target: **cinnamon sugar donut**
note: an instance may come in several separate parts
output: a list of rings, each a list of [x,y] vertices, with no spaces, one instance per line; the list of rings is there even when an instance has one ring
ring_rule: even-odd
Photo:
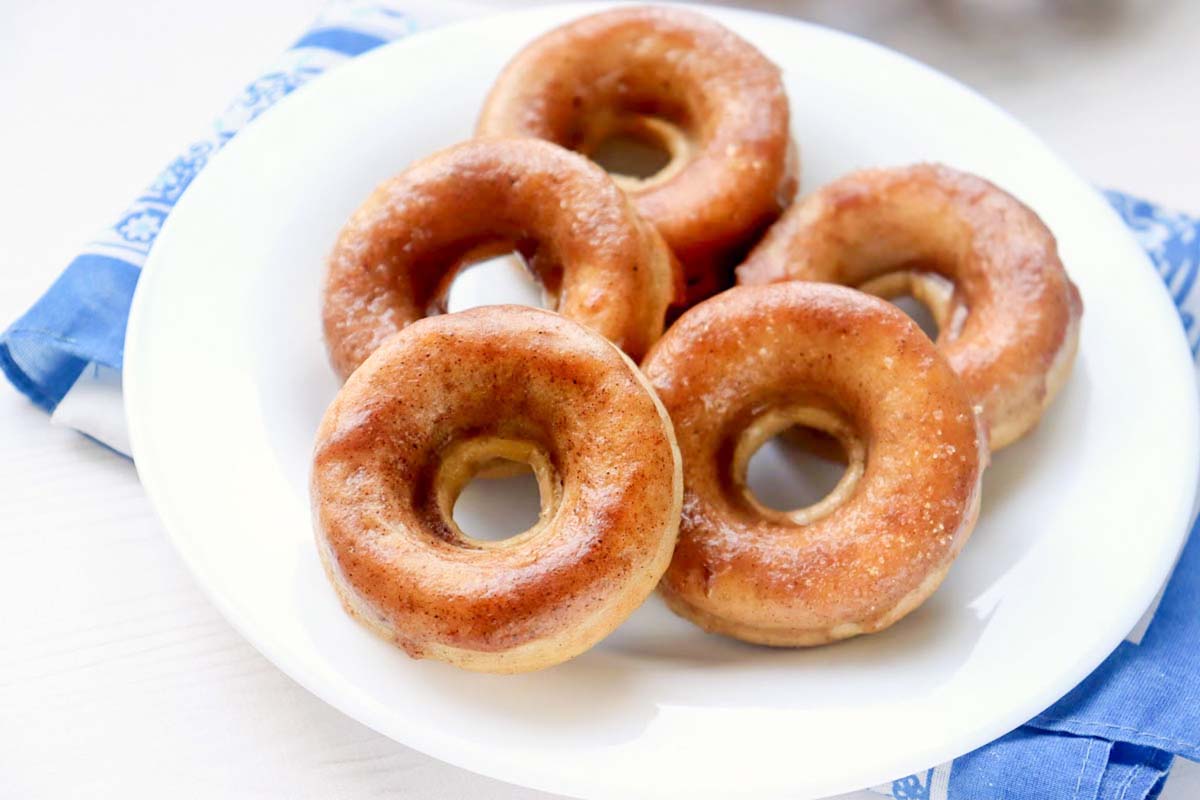
[[[886,628],[914,609],[937,588],[973,528],[979,508],[981,476],[988,458],[985,437],[960,380],[922,331],[896,307],[864,293],[832,285],[791,282],[776,285],[734,288],[687,311],[653,348],[642,367],[673,419],[684,466],[683,517],[674,558],[659,588],[671,608],[707,630],[758,643],[783,646],[816,645]],[[771,436],[797,423],[837,437],[850,463],[844,477],[827,498],[807,508],[784,512],[764,507],[746,487],[747,464],[754,451]]]
[[[317,539],[322,561],[346,609],[364,625],[401,646],[412,656],[439,659],[470,670],[511,673],[535,670],[570,659],[608,634],[651,593],[668,564],[677,533],[682,487],[679,458],[669,418],[636,366],[610,342],[553,312],[518,306],[493,306],[419,320],[383,343],[347,381],[324,416],[317,435],[311,489]],[[451,516],[459,491],[482,466],[497,458],[529,462],[538,478],[542,499],[541,519],[529,530],[504,541],[481,541],[462,533]]]
[[[1067,379],[1076,352],[1082,305],[1078,290],[1069,279],[1060,260],[1053,235],[1032,210],[984,179],[939,165],[924,164],[902,168],[862,170],[837,180],[797,204],[774,226],[737,271],[739,284],[752,285],[784,280],[832,282],[852,286],[887,298],[909,293],[929,306],[939,326],[937,345],[962,378],[989,426],[991,450],[1002,448],[1031,430]]]
[[[675,260],[657,232],[638,217],[628,200],[603,171],[580,156],[549,143],[526,139],[468,140],[425,159],[380,185],[344,226],[329,258],[323,310],[325,336],[334,368],[345,378],[388,336],[428,314],[444,311],[447,291],[458,270],[478,259],[515,249],[521,253],[562,314],[589,326],[638,359],[662,332],[666,309],[674,293]]]
[[[617,183],[633,197],[639,213],[657,227],[684,267],[689,304],[728,286],[738,257],[791,200],[796,191],[798,162],[789,134],[789,110],[778,68],[749,43],[705,16],[678,8],[628,7],[586,16],[547,33],[522,50],[503,70],[488,97],[476,129],[480,135],[532,135],[589,155],[613,136],[635,137],[668,152],[671,160],[661,171],[645,179],[616,175]]]

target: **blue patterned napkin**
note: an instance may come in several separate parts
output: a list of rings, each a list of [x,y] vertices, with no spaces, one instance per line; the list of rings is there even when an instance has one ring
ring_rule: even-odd
[[[1159,795],[1175,755],[1200,761],[1200,537],[1193,532],[1151,623],[1139,642],[1126,641],[1090,676],[1051,708],[1003,738],[953,761],[869,791],[902,800],[1139,800]],[[139,271],[166,216],[196,174],[229,139],[275,101],[339,63],[406,34],[481,11],[476,5],[435,0],[343,0],[333,3],[272,71],[253,81],[217,120],[211,131],[180,154],[122,216],[75,259],[42,298],[0,336],[0,367],[19,391],[50,412],[72,394],[96,396],[89,384],[117,391],[126,319]],[[1200,347],[1196,321],[1200,300],[1195,281],[1200,270],[1200,219],[1169,212],[1116,191],[1106,194],[1151,257],[1176,302],[1194,354]],[[119,438],[98,436],[119,448]]]

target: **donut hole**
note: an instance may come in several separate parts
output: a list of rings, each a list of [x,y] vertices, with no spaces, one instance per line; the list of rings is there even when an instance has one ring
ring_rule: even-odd
[[[496,542],[509,539],[534,527],[540,519],[542,504],[540,488],[536,475],[528,463],[502,458],[498,458],[483,465],[472,479],[465,485],[455,501],[451,516],[463,535],[475,540]]]
[[[506,546],[520,539],[536,535],[554,514],[561,499],[561,482],[545,449],[531,441],[491,435],[465,437],[453,443],[443,452],[433,484],[434,501],[448,529],[448,538],[461,546],[475,548]]]
[[[929,306],[909,293],[893,297],[889,300],[912,319],[930,339],[936,341],[940,330],[938,322]]]
[[[451,275],[450,283],[439,294],[440,308],[435,310],[452,313],[486,305],[511,304],[553,309],[556,304],[550,294],[534,275],[522,253],[515,249],[504,251],[505,245],[495,245],[476,249],[463,258]]]
[[[671,161],[673,156],[663,142],[628,132],[622,131],[603,139],[590,154],[591,159],[611,174],[643,180],[653,177],[662,171]]]
[[[610,174],[618,185],[627,190],[636,190],[665,181],[681,169],[691,146],[688,134],[674,122],[662,117],[645,114],[622,114],[592,132],[589,141],[584,142],[580,150]]]
[[[735,445],[732,457],[733,486],[740,488],[744,501],[764,517],[793,524],[808,524],[832,512],[850,496],[865,468],[865,447],[852,426],[838,414],[823,408],[798,406],[768,410],[756,418],[745,428]]]
[[[939,273],[915,269],[902,269],[885,273],[863,283],[858,288],[863,291],[890,301],[911,318],[932,341],[936,341],[945,332],[948,338],[953,338],[965,319],[965,307],[956,295],[954,283]]]
[[[806,426],[794,426],[774,435],[760,446],[752,455],[747,466],[746,486],[757,501],[768,508],[786,512],[813,506],[829,496],[847,473],[847,452],[838,439],[821,430]]]

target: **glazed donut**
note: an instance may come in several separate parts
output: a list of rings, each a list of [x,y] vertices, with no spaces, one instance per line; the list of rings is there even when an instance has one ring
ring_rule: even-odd
[[[651,351],[642,367],[673,419],[683,461],[684,497],[679,543],[659,590],[674,611],[705,629],[755,643],[782,646],[817,645],[886,628],[916,608],[937,588],[972,530],[979,508],[981,477],[988,458],[986,438],[960,380],[917,325],[892,305],[862,292],[827,284],[791,282],[770,286],[733,288],[687,311]],[[829,496],[808,508],[782,512],[762,505],[745,485],[749,457],[770,437],[797,423],[833,436],[841,443],[849,467]]]
[[[311,484],[316,535],[322,562],[347,611],[370,629],[398,644],[413,657],[439,659],[470,670],[505,673],[531,671],[560,663],[588,649],[625,619],[653,590],[668,564],[677,534],[682,486],[679,456],[669,418],[636,366],[604,338],[550,311],[519,306],[492,306],[419,320],[383,343],[347,381],[323,417],[317,436]],[[462,532],[451,517],[456,498],[473,474],[496,457],[530,463],[538,479],[542,500],[541,519],[529,530],[503,541],[479,541]]]
[[[1076,353],[1082,305],[1078,290],[1069,279],[1060,260],[1053,235],[1032,210],[984,179],[939,165],[924,164],[902,168],[863,170],[839,179],[793,206],[736,271],[739,284],[752,285],[792,279],[847,284],[886,298],[909,294],[928,305],[938,324],[937,345],[966,384],[989,429],[992,451],[1008,445],[1031,429],[1067,379]]]
[[[640,214],[656,226],[683,265],[688,305],[731,284],[733,267],[753,241],[793,198],[797,185],[798,159],[790,138],[788,105],[778,68],[749,43],[705,16],[677,8],[629,7],[588,15],[547,33],[522,50],[504,69],[488,96],[476,129],[480,135],[519,135],[543,138],[588,155],[616,135],[640,139],[670,154],[670,162],[646,180],[616,174],[617,183],[632,196]]]
[[[518,249],[561,313],[598,331],[637,359],[662,333],[666,309],[674,293],[675,260],[657,232],[639,218],[630,203],[603,171],[580,156],[546,142],[526,139],[472,140],[431,155],[380,186],[346,223],[329,257],[323,308],[324,332],[332,364],[344,379],[388,336],[428,314],[444,311],[446,294],[458,270],[482,258]]]

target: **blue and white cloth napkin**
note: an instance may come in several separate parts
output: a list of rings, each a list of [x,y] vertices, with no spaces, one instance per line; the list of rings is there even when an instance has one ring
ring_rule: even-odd
[[[167,215],[193,178],[231,137],[280,98],[342,62],[411,32],[484,11],[477,5],[436,0],[336,0],[272,70],[250,83],[217,119],[211,130],[183,151],[116,222],[85,248],[36,304],[0,336],[0,366],[13,385],[62,423],[83,431],[122,452],[128,453],[120,395],[120,374],[126,318],[141,267]],[[869,790],[899,800],[1139,800],[1158,796],[1175,756],[1200,761],[1200,537],[1194,530],[1153,617],[1140,639],[1126,641],[1087,679],[1056,704],[1008,735],[956,760]],[[1200,219],[1170,212],[1118,192],[1108,192],[1108,197],[1147,251],[1173,296],[1194,354],[1200,349],[1197,315],[1200,311]]]

